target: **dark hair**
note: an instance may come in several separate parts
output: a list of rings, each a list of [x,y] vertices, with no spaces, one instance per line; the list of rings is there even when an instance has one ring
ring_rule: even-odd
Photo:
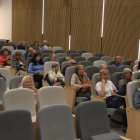
[[[5,52],[3,51],[7,51],[9,55],[9,52],[7,48],[5,48],[2,50],[2,54]]]
[[[52,67],[52,69],[58,67],[56,66],[60,66],[57,64],[53,64]]]
[[[128,63],[129,66],[131,63],[134,63],[134,60],[130,59]]]
[[[11,40],[6,40],[6,45],[7,43]]]
[[[37,42],[36,40],[34,43],[34,46],[36,42],[37,43],[39,44],[38,40]]]
[[[140,70],[140,62],[139,60],[138,66],[138,70]]]
[[[32,61],[33,65],[37,65],[36,57],[41,55],[37,53],[35,54],[34,55],[32,59]],[[44,64],[42,58],[40,58],[39,64],[42,65]]]

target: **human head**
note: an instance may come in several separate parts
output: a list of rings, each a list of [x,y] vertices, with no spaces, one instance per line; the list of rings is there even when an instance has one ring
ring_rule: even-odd
[[[32,53],[34,49],[31,47],[28,49],[28,54],[32,54]]]
[[[22,41],[21,44],[21,46],[26,46],[26,42],[24,41]]]
[[[9,40],[7,43],[8,46],[12,46],[12,41]]]
[[[5,48],[2,50],[2,54],[5,56],[6,56],[10,55],[8,54],[8,50],[9,49]]]
[[[107,69],[107,66],[105,64],[101,64],[100,66],[100,70],[105,69]]]
[[[69,61],[73,58],[70,57],[66,57],[66,61]]]
[[[121,63],[121,57],[120,56],[116,56],[115,59],[115,63],[118,65],[122,64]]]
[[[37,53],[34,49],[32,52],[32,57]]]
[[[22,79],[20,84],[19,87],[25,88],[29,88],[32,84],[33,86],[33,84],[32,80],[30,76],[24,76]]]
[[[43,61],[41,57],[40,58],[40,54],[36,53],[35,53],[32,59],[32,61],[33,65],[37,65],[37,61],[40,65],[43,65]]]
[[[49,55],[50,61],[56,61],[56,54],[52,53]]]
[[[129,65],[133,68],[135,64],[134,62],[135,61],[131,59],[130,61],[129,59],[128,65]]]
[[[47,46],[48,44],[47,40],[43,40],[42,44],[44,45],[42,46]]]
[[[22,55],[23,54],[19,51],[16,51],[15,55],[18,60],[20,60]]]
[[[108,80],[109,71],[107,69],[103,69],[99,71],[99,73],[98,77],[101,81],[102,79],[106,81]]]
[[[131,79],[132,75],[132,71],[128,68],[124,68],[123,73],[122,75],[123,79]]]
[[[39,47],[39,43],[40,42],[36,41],[34,42],[34,46]]]
[[[76,65],[76,61],[73,59],[72,58],[69,62],[69,66],[72,67],[70,66],[75,66]]]
[[[53,70],[55,67],[55,72],[58,72],[59,68],[59,65],[57,64],[53,64],[52,67]]]
[[[82,65],[77,65],[75,68],[75,72],[76,74],[81,76],[82,75],[83,75],[84,70],[84,66]]]

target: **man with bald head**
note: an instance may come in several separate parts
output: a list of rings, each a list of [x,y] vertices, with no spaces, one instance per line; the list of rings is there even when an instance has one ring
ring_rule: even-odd
[[[107,66],[105,64],[101,64],[100,66],[100,70],[105,69],[107,69]]]
[[[69,62],[69,66],[65,67],[63,70],[62,74],[65,76],[65,72],[68,67],[71,67],[76,65],[76,61],[73,59],[72,58]]]
[[[28,54],[32,54],[32,53],[34,49],[30,47],[26,53],[23,55],[25,55],[25,59],[26,58]]]
[[[33,50],[32,53],[32,58],[34,55],[35,54],[37,53],[36,50]]]
[[[52,50],[53,51],[51,47],[50,48],[50,44],[49,46],[47,40],[43,40],[42,44],[40,48],[42,50]]]
[[[121,67],[121,57],[120,56],[116,56],[115,59],[115,63],[111,66],[115,66],[117,69],[120,65]]]

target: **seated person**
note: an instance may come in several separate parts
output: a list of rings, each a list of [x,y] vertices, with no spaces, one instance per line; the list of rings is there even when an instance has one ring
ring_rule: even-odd
[[[16,46],[12,44],[12,41],[8,40],[6,42],[6,46],[11,46],[15,49],[13,50],[16,50]]]
[[[37,53],[36,50],[33,50],[32,53],[32,57]]]
[[[36,106],[37,103],[37,95],[38,91],[33,85],[33,84],[32,80],[30,76],[24,76],[22,79],[21,84],[20,82],[19,88],[27,88],[32,90],[33,92],[34,100]]]
[[[128,68],[124,68],[122,76],[122,78],[118,83],[118,88],[120,89],[124,84],[127,85],[129,83],[127,82],[133,81],[131,79],[132,75],[132,71]]]
[[[6,48],[5,47],[2,51],[2,55],[0,55],[0,64],[2,64],[4,66],[11,66],[11,55],[8,54],[8,49]]]
[[[66,57],[66,61],[69,61],[73,58],[70,57]]]
[[[139,109],[140,109],[140,78],[138,84],[138,89],[136,93],[134,95],[134,108]]]
[[[135,66],[134,60],[130,59],[132,60],[129,60],[128,65],[130,65],[132,68],[133,70],[134,64]]]
[[[107,69],[104,69],[100,70],[98,78],[100,79],[100,82],[97,83],[95,87],[97,92],[98,92],[99,96],[104,97],[106,97],[106,102],[107,108],[117,108],[124,109],[125,105],[125,99],[117,96],[114,96],[118,90],[116,88],[112,82],[108,80],[109,71]],[[123,127],[124,125],[123,131],[126,132],[127,126],[126,114],[122,114],[123,116],[122,115],[123,123]]]
[[[26,74],[25,61],[22,57],[21,59],[22,53],[20,51],[16,51],[15,55],[16,57],[16,59],[13,59],[13,68],[17,68],[17,75],[16,73],[17,77],[19,75],[25,75]]]
[[[30,47],[26,53],[24,54],[25,56],[26,59],[28,54],[32,54],[32,53],[34,49]]]
[[[76,65],[76,61],[73,59],[72,58],[69,62],[69,66],[67,66],[63,69],[63,73],[62,73],[65,77],[65,72],[68,67],[75,66]]]
[[[138,70],[140,70],[140,62],[139,60],[138,66]]]
[[[116,56],[115,59],[115,63],[111,66],[115,66],[117,69],[120,65],[121,67],[121,57],[120,56]]]
[[[53,51],[51,47],[50,48],[50,44],[49,46],[47,40],[43,40],[42,44],[40,48],[42,50],[52,50]]]
[[[98,70],[107,69],[107,66],[105,64],[101,64],[100,67],[100,69]]]
[[[54,83],[59,82],[65,82],[64,76],[60,73],[62,72],[59,72],[59,65],[58,64],[54,64],[52,66],[52,70],[48,72],[50,73],[48,73],[50,78],[52,79]]]
[[[49,55],[50,61],[56,61],[56,54],[52,53]]]
[[[84,71],[84,66],[82,65],[77,65],[75,68],[75,72],[72,76],[71,81],[71,86],[76,87],[76,92],[77,90],[76,95],[76,97],[87,97],[90,101],[91,91],[90,90],[86,92],[82,92],[81,89],[82,91],[82,87],[89,86],[87,84],[81,85],[83,83],[87,81],[91,81],[90,80],[87,76],[87,75]]]
[[[38,82],[39,84],[39,88],[43,87],[42,86],[43,72],[43,65],[44,67],[42,58],[40,58],[40,54],[36,53],[36,55],[35,53],[32,59],[32,61],[29,65],[28,69],[28,73],[30,73],[34,74],[34,82]]]
[[[34,42],[34,46],[39,47],[39,43],[40,42],[36,41]]]
[[[27,51],[28,47],[27,49],[26,42],[24,41],[22,41],[21,45],[19,45],[18,44],[17,49],[19,49]]]

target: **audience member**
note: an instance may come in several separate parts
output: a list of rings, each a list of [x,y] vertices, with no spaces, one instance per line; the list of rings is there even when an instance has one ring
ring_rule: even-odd
[[[50,48],[50,44],[49,46],[47,40],[43,40],[42,44],[40,48],[42,50],[52,50],[53,51],[51,47]]]
[[[70,57],[66,57],[66,61],[69,61],[73,58]]]
[[[100,66],[100,70],[105,69],[107,69],[107,66],[105,64],[101,64]]]
[[[33,92],[34,100],[36,106],[37,103],[37,95],[38,91],[33,85],[33,84],[32,80],[30,76],[25,76],[24,78],[23,76],[21,83],[20,82],[19,88],[27,88],[32,90]]]
[[[129,60],[128,65],[130,65],[132,68],[132,70],[135,64],[134,60],[130,59],[132,60]]]
[[[34,46],[39,47],[39,43],[40,42],[36,41],[34,42]]]
[[[120,65],[121,67],[121,57],[120,56],[116,56],[115,59],[115,63],[111,66],[115,66],[117,69]]]
[[[135,94],[134,95],[134,108],[139,109],[140,109],[140,80],[139,78],[138,87],[138,88]]]
[[[138,70],[140,70],[140,62],[139,60],[138,66]]]
[[[15,51],[16,47],[13,43],[12,45],[12,41],[8,40],[6,42],[6,46],[12,46],[14,49]]]
[[[30,63],[28,68],[28,72],[34,74],[34,82],[38,82],[39,86],[40,89],[42,86],[43,72],[43,65],[44,67],[42,58],[39,57],[41,56],[37,53],[35,54],[34,55],[32,59],[32,62]]]
[[[132,71],[128,68],[124,68],[122,78],[118,83],[118,88],[120,89],[124,84],[127,85],[129,83],[127,82],[133,81],[131,79],[132,75]]]
[[[49,71],[49,77],[55,82],[53,83],[60,82],[65,82],[64,76],[59,72],[59,65],[58,64],[54,64],[52,65],[52,69],[53,70]]]
[[[32,53],[32,57],[37,53],[36,50],[33,50]]]
[[[26,53],[23,55],[25,55],[25,59],[26,58],[28,54],[32,54],[32,53],[34,49],[30,47]]]
[[[71,86],[76,87],[76,92],[77,90],[76,95],[76,97],[87,97],[90,101],[91,92],[89,88],[89,91],[83,92],[82,93],[82,88],[89,86],[88,84],[83,84],[83,85],[81,84],[87,81],[91,81],[90,80],[87,76],[87,75],[84,71],[84,66],[82,65],[77,65],[75,69],[75,73],[72,75],[71,82]]]
[[[21,56],[22,56],[22,53],[19,51],[18,50],[15,54],[16,58],[14,59],[13,60],[13,68],[17,68],[17,75],[16,73],[17,77],[19,75],[26,75],[25,61]]]
[[[49,55],[50,61],[56,61],[56,54],[52,53]]]
[[[27,49],[26,42],[24,41],[22,41],[20,45],[17,46],[17,49],[21,49],[27,51],[28,47]]]
[[[69,66],[66,66],[63,70],[62,74],[65,76],[65,72],[68,67],[75,66],[76,65],[76,61],[73,59],[72,58],[69,62]]]
[[[2,51],[2,55],[0,55],[0,64],[2,64],[4,66],[11,66],[11,55],[8,54],[8,49],[6,48],[5,47]]]
[[[97,83],[95,87],[96,89],[96,90],[101,97],[106,97],[106,100],[107,108],[115,108],[126,109],[124,108],[125,106],[125,99],[117,96],[114,96],[118,90],[116,88],[112,82],[108,80],[109,71],[106,69],[102,69],[101,71],[100,69],[99,76],[100,82]],[[127,123],[126,114],[122,114],[123,124],[123,132],[126,132],[127,127]]]

